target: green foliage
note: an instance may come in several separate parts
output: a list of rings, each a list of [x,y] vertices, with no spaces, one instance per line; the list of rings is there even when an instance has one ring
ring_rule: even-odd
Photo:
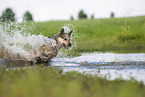
[[[87,19],[87,14],[83,12],[85,11],[81,10],[80,11],[78,14],[78,18],[81,19]]]
[[[74,20],[74,17],[72,16],[71,15],[70,20]]]
[[[33,17],[31,13],[27,11],[27,13],[26,11],[23,17],[23,21],[33,21]]]
[[[111,12],[110,17],[113,18],[114,18],[114,12]]]
[[[28,67],[16,69],[6,69],[2,67],[0,67],[0,96],[3,97],[89,97],[139,97],[144,97],[145,95],[145,86],[141,81],[140,83],[133,79],[126,81],[119,79],[117,79],[113,81],[107,81],[105,77],[103,78],[95,76],[82,74],[72,71],[73,72],[68,72],[64,74],[62,70],[52,67],[37,66],[30,67]]]
[[[1,18],[0,16],[0,21],[5,22],[9,22],[9,21],[13,22],[17,19],[15,19],[15,14],[12,10],[11,8],[5,8],[7,9],[3,12]]]
[[[94,14],[92,14],[91,17],[91,19],[94,19]]]

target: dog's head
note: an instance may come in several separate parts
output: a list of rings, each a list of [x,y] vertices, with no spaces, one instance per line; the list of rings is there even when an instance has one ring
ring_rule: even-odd
[[[72,29],[69,33],[64,33],[64,28],[62,28],[61,31],[57,37],[57,41],[61,48],[62,47],[63,47],[67,49],[71,46],[70,37],[73,31]]]

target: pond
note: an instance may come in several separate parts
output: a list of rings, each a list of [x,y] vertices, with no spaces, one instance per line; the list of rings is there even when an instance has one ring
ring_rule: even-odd
[[[63,69],[64,72],[73,71],[77,71],[82,73],[91,74],[104,77],[105,76],[108,78],[106,79],[112,80],[117,78],[121,78],[127,80],[131,79],[129,78],[134,78],[139,81],[143,81],[144,85],[145,83],[145,53],[100,53],[96,52],[94,53],[82,53],[82,55],[78,57],[70,58],[55,58],[50,62],[51,66],[55,66],[60,68]]]
[[[127,80],[134,78],[139,81],[142,81],[145,85],[145,53],[108,53],[101,53],[95,52],[93,53],[82,53],[81,56],[76,57],[72,58],[57,58],[57,57],[53,59],[49,62],[49,66],[57,67],[58,68],[63,69],[63,72],[76,71],[81,72],[79,73],[90,74],[95,75],[103,77],[105,76],[108,80],[112,80],[118,78],[119,78]],[[5,65],[10,64],[9,61],[10,60],[0,60],[0,65]],[[17,64],[19,65],[26,64],[21,61],[15,61],[14,65],[15,64]],[[11,60],[10,62],[12,62]]]

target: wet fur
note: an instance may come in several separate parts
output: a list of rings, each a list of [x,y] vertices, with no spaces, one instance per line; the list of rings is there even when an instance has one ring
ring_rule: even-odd
[[[71,45],[70,41],[70,37],[73,31],[72,29],[69,33],[64,33],[64,28],[62,28],[60,33],[57,34],[51,37],[53,39],[56,41],[56,45],[55,47],[51,47],[48,45],[44,45],[40,47],[37,51],[33,49],[32,49],[29,51],[33,54],[37,54],[36,55],[33,59],[33,62],[36,63],[48,63],[48,61],[56,56],[58,52],[61,48],[65,48],[68,49]]]

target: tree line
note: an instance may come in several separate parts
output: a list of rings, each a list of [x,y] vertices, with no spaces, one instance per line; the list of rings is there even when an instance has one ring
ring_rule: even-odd
[[[6,8],[3,12],[1,16],[0,17],[0,22],[11,22],[9,21],[13,22],[16,21],[15,14],[11,8]],[[32,21],[33,21],[33,17],[31,13],[28,11],[26,11],[23,17],[23,22]]]
[[[78,19],[88,19],[88,15],[82,10],[80,10],[78,14]],[[110,14],[110,18],[114,18],[115,17],[114,12],[111,12]],[[95,18],[94,14],[92,14],[90,19],[94,19]],[[74,20],[73,16],[72,15],[70,19],[73,20]]]
[[[11,21],[12,22],[16,21],[15,14],[11,8],[6,8],[3,12],[1,16],[0,17],[0,22],[7,22]],[[33,21],[33,17],[31,13],[28,11],[27,10],[23,16],[23,22],[32,21]],[[88,19],[88,15],[82,10],[80,10],[78,14],[78,19]],[[110,17],[113,18],[114,18],[114,14],[115,13],[111,12]],[[91,19],[94,19],[94,14],[92,14],[91,17]],[[74,20],[74,17],[72,16],[69,18],[72,20]]]

